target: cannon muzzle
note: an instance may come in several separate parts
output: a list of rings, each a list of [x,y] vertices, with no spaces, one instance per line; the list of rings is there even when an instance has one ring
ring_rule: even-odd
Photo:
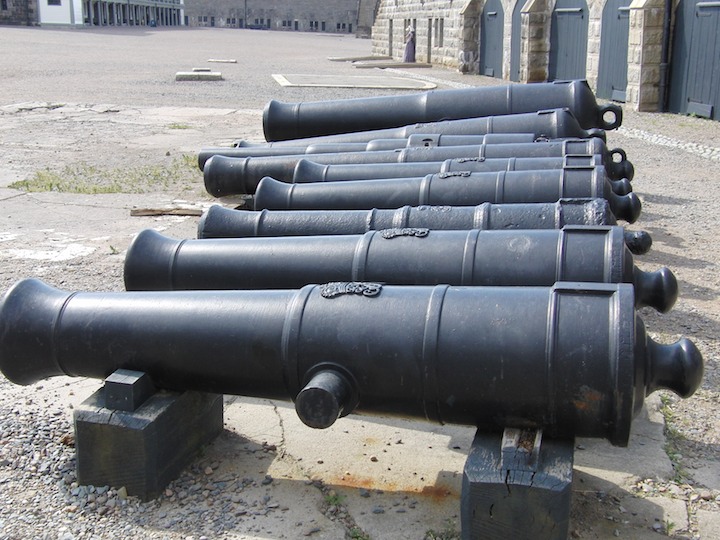
[[[586,81],[577,80],[526,85],[515,85],[442,90],[413,94],[316,102],[286,103],[272,100],[266,105],[263,115],[264,134],[267,142],[395,127],[414,123],[522,113],[558,108],[569,108],[583,128],[617,129],[622,123],[622,108],[613,104],[599,106],[591,89]]]
[[[373,283],[345,282],[306,286],[299,290],[72,293],[58,290],[31,278],[15,284],[0,304],[0,369],[13,383],[26,384],[57,375],[105,378],[120,367],[146,372],[158,388],[201,391],[294,400],[302,419],[312,425],[327,427],[336,415],[361,412],[471,425],[487,430],[510,427],[543,429],[549,436],[603,437],[618,445],[627,445],[631,421],[647,393],[663,387],[688,397],[700,386],[703,369],[702,355],[689,340],[661,346],[650,340],[635,310],[632,285],[559,283],[551,287],[514,287],[390,286]]]
[[[636,307],[650,306],[661,312],[667,312],[677,300],[678,287],[675,277],[666,267],[656,272],[641,271],[634,266],[632,256],[625,246],[623,227],[568,226],[562,230],[456,231],[432,231],[422,228],[396,228],[351,235],[189,240],[170,239],[151,229],[141,232],[128,249],[125,260],[124,277],[126,290],[266,289],[288,289],[299,288],[314,281],[369,281],[400,285],[428,285],[441,284],[479,286],[549,286],[558,281],[634,283]]]

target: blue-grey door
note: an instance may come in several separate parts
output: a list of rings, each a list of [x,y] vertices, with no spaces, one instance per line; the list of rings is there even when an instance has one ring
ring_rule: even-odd
[[[674,112],[692,114],[720,121],[720,1],[681,0],[677,8],[675,32],[672,55],[669,103],[669,109]]]
[[[503,36],[504,16],[502,4],[500,0],[487,0],[481,16],[480,27],[479,60],[479,74],[502,79],[503,45]]]
[[[517,0],[512,15],[511,46],[510,80],[516,82],[520,80],[520,64],[521,42],[521,12],[526,0]]]
[[[585,0],[557,0],[551,19],[550,53],[549,58],[548,76],[549,80],[559,80],[582,79],[586,78],[587,41],[588,37],[588,9]]]
[[[632,0],[608,0],[603,11],[602,20],[598,78],[596,95],[601,98],[624,102],[626,98],[627,76],[627,64],[629,29],[629,6]]]

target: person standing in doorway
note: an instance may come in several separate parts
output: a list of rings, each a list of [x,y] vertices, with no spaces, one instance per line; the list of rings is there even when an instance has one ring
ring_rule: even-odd
[[[416,59],[415,58],[416,47],[415,36],[415,31],[412,26],[408,26],[406,30],[405,43],[405,47],[403,59],[403,63],[415,63]]]

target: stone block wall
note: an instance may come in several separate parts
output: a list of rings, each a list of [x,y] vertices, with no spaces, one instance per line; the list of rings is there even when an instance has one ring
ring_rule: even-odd
[[[272,30],[299,31],[311,31],[335,33],[355,33],[360,24],[369,27],[368,21],[358,22],[358,0],[275,0],[271,2],[264,0],[247,0],[247,2],[234,0],[185,0],[185,14],[189,26],[220,27],[232,27],[239,28],[255,25],[265,27]]]
[[[663,28],[664,16],[664,0],[634,0],[630,6],[630,26],[628,56],[628,71],[627,102],[633,104],[637,110],[646,111],[657,111],[660,107],[659,99],[660,67],[662,55]]]
[[[405,36],[407,25],[414,26],[416,33],[416,62],[424,62],[451,67],[458,67],[460,52],[464,50],[467,43],[471,43],[477,53],[477,29],[468,26],[463,14],[468,11],[472,11],[478,2],[473,0],[463,2],[446,0],[383,0],[380,4],[372,31],[373,44],[372,51],[374,55],[391,56],[398,60],[402,59],[405,45]]]
[[[372,26],[375,19],[376,13],[380,4],[380,0],[358,0],[358,27],[356,31],[357,37],[364,38],[371,38]]]
[[[588,41],[586,67],[586,77],[592,89],[597,88],[597,84],[599,69],[599,62],[602,26],[602,16],[605,0],[587,0],[589,16],[588,33]]]
[[[5,0],[0,9],[0,25],[21,25],[28,26],[35,25],[39,22],[37,17],[36,4],[33,0]]]
[[[409,23],[416,28],[416,61],[451,67],[460,67],[463,72],[478,73],[478,49],[480,41],[480,19],[486,0],[381,0],[372,31],[372,50],[374,55],[388,55],[398,60],[402,59],[405,42],[405,29]],[[642,110],[657,110],[660,63],[663,35],[663,0],[634,0],[631,6],[628,64],[627,104]],[[509,81],[511,56],[512,14],[517,2],[521,2],[520,82],[539,82],[547,80],[550,52],[551,23],[555,0],[502,0],[504,12],[503,46],[505,51],[502,78]],[[586,76],[592,89],[596,89],[599,71],[602,30],[602,14],[607,0],[586,0],[589,15],[587,43]],[[435,31],[436,21],[442,21],[443,34],[441,42]],[[464,65],[459,61],[461,57],[471,62]]]
[[[530,0],[523,7],[521,13],[521,40],[520,63],[520,82],[530,83],[546,81],[548,77],[550,42],[550,28],[551,10],[554,3],[550,0]]]

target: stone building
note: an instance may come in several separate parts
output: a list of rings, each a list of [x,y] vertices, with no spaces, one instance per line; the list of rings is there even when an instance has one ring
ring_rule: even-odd
[[[37,2],[26,0],[0,0],[0,24],[5,25],[23,25],[30,26],[38,23],[37,16],[35,9]]]
[[[359,6],[364,0],[187,0],[186,5],[185,24],[190,26],[248,28],[293,31],[341,33],[355,33],[361,24],[368,30],[371,26],[371,20],[360,23],[358,18]],[[363,14],[368,10],[362,9]]]
[[[372,33],[373,54],[402,58],[408,26],[416,31],[416,61],[442,65],[511,81],[526,82],[586,78],[599,97],[625,102],[639,110],[668,110],[720,119],[720,84],[717,78],[720,68],[720,3],[700,0],[381,0]]]
[[[100,26],[112,25],[117,26],[155,25],[160,26],[179,26],[183,24],[184,16],[184,7],[183,0],[75,0],[82,5],[84,23],[89,25]]]

